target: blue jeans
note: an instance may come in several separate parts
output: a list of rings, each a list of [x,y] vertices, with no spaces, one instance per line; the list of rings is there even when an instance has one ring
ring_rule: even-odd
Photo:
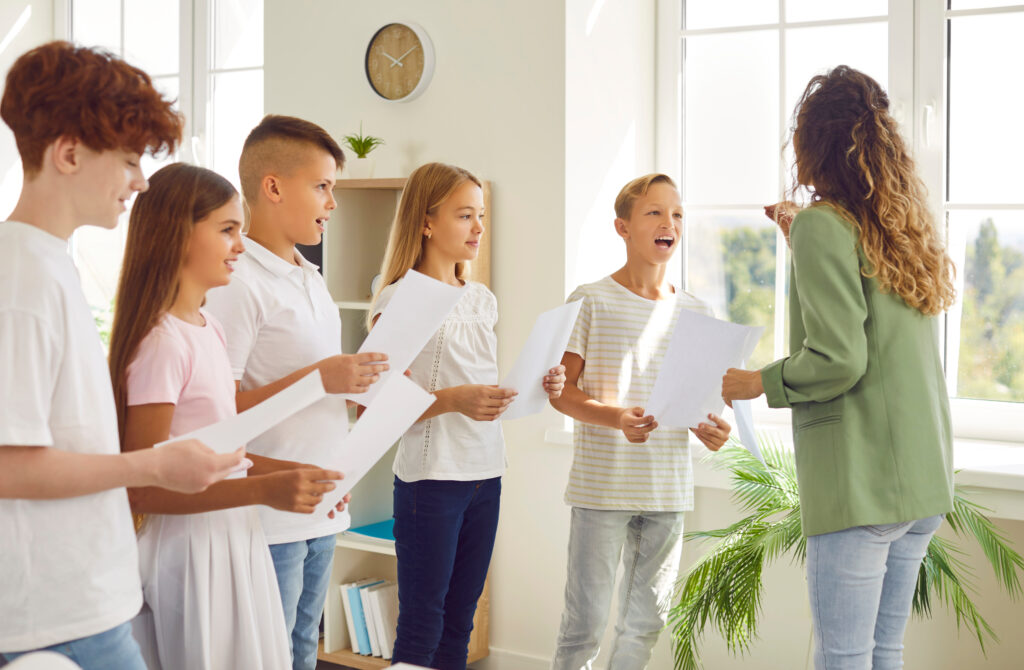
[[[815,645],[815,667],[819,670],[886,670],[902,668],[903,635],[910,612],[920,566],[930,540],[943,521],[942,515],[917,520],[876,526],[861,526],[807,538],[807,572]]]
[[[64,655],[76,663],[84,670],[147,670],[139,647],[132,635],[131,622],[126,622],[104,632],[32,651],[51,651]],[[30,651],[12,653],[0,653],[0,657],[10,662]]]
[[[294,670],[314,670],[316,666],[319,635],[319,625],[324,608],[336,538],[333,534],[318,538],[269,546],[280,589]]]
[[[478,481],[445,481],[429,480],[407,483],[396,477],[394,487],[394,509],[398,583],[400,604],[393,663],[404,662],[440,670],[464,670],[477,602],[482,593],[493,548],[499,515],[501,478]]]
[[[565,605],[552,666],[553,670],[589,670],[600,650],[599,644],[607,622],[617,568],[621,557],[624,573],[619,593],[619,609],[614,640],[608,667],[615,670],[641,670],[647,666],[654,646],[665,624],[680,563],[684,512],[646,512],[586,509],[573,506],[571,514]]]

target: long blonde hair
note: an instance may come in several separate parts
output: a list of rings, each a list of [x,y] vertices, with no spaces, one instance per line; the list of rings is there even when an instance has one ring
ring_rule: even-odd
[[[409,177],[405,185],[391,230],[381,269],[381,280],[371,302],[371,308],[367,313],[367,329],[372,326],[373,310],[383,289],[401,279],[409,269],[415,268],[423,257],[426,239],[423,233],[426,216],[432,213],[464,183],[469,181],[482,188],[482,182],[468,171],[456,166],[435,162],[420,166]],[[464,279],[468,271],[467,263],[456,263],[456,278]]]
[[[889,110],[888,96],[874,79],[842,64],[825,74],[812,77],[796,107],[793,141],[796,158],[796,188],[809,188],[812,201],[832,205],[859,230],[859,241],[870,266],[861,269],[865,277],[877,277],[881,290],[898,294],[908,305],[927,315],[936,315],[948,309],[955,301],[954,268],[926,202],[926,191]]]

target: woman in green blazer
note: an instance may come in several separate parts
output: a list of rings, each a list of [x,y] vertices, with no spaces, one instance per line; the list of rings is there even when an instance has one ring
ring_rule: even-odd
[[[771,407],[791,407],[803,527],[807,540],[807,571],[815,638],[816,668],[902,668],[902,641],[920,564],[930,539],[952,507],[952,449],[949,410],[938,342],[938,316],[953,302],[952,265],[925,204],[924,189],[888,109],[889,99],[875,80],[842,65],[811,80],[796,109],[793,138],[798,186],[809,190],[812,204],[792,218],[769,207],[792,247],[792,281],[790,289],[790,355],[757,371],[729,370],[722,381],[725,401],[766,395]]]

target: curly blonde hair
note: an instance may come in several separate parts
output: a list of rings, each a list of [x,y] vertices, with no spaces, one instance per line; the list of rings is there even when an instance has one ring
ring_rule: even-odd
[[[889,110],[889,99],[879,84],[869,76],[843,65],[811,79],[794,110],[793,142],[796,176],[794,191],[803,187],[810,191],[812,201],[832,205],[859,230],[859,241],[870,266],[861,270],[865,277],[876,277],[883,292],[894,292],[912,307],[927,315],[937,315],[952,306],[955,296],[953,281],[955,270],[926,204],[926,191]]]

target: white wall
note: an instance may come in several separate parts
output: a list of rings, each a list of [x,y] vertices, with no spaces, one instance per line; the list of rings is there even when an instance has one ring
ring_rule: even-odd
[[[7,72],[18,56],[32,48],[53,39],[53,0],[3,0],[0,4],[0,72],[5,80]],[[6,124],[0,123],[0,220],[6,218],[16,203],[22,184],[21,163],[12,133]],[[4,82],[0,81],[0,92]]]

